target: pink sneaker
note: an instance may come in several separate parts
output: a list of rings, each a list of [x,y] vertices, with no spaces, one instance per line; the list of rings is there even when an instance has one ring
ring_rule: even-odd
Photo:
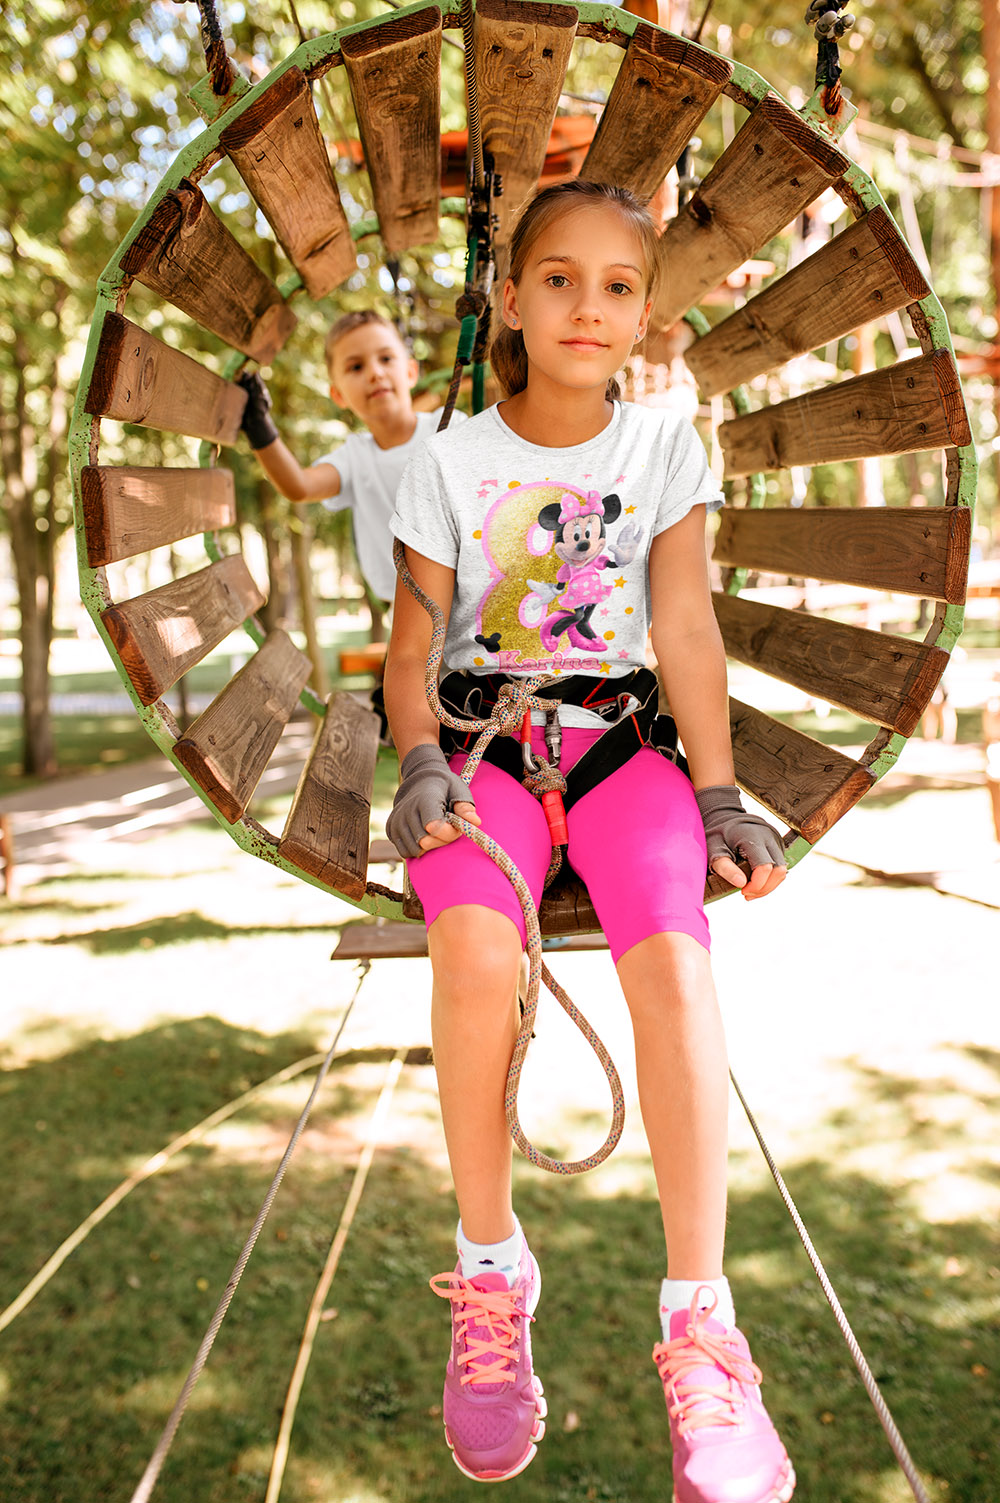
[[[655,1345],[652,1353],[663,1384],[669,1416],[673,1456],[674,1503],[788,1503],[795,1489],[795,1473],[760,1397],[761,1372],[752,1361],[745,1337],[737,1329],[729,1330],[710,1316],[712,1309],[697,1309],[697,1293],[689,1311],[672,1312],[669,1341]]]
[[[433,1292],[452,1302],[452,1345],[444,1383],[443,1413],[446,1439],[458,1468],[473,1481],[498,1482],[516,1476],[530,1464],[545,1430],[546,1405],[540,1381],[533,1376],[529,1325],[541,1292],[538,1265],[525,1244],[516,1285],[510,1290],[502,1273],[488,1273],[467,1281],[459,1271],[437,1275],[429,1282]]]

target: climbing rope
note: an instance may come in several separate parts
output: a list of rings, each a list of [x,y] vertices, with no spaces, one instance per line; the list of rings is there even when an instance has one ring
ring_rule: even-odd
[[[730,1072],[730,1078],[780,1194],[826,1297],[898,1462],[918,1503],[931,1503],[903,1439],[861,1349],[824,1267],[816,1251],[802,1219],[735,1076]]]
[[[202,42],[213,93],[220,97],[230,93],[237,76],[236,72],[227,54],[219,20],[213,0],[194,0],[200,13]]]
[[[318,1072],[311,1091],[266,1194],[263,1202],[200,1345],[196,1356],[141,1479],[129,1503],[148,1503],[196,1384],[203,1370],[294,1152],[336,1053],[336,1049],[370,967],[370,960],[361,963],[357,985],[337,1028],[336,1034]]]
[[[289,1452],[291,1435],[298,1403],[326,1300],[359,1205],[381,1136],[398,1080],[409,1051],[405,1045],[397,1050],[390,1064],[370,1122],[365,1144],[356,1167],[350,1190],[311,1301],[297,1358],[289,1384],[272,1461],[264,1503],[277,1503]]]
[[[553,977],[543,962],[538,914],[526,881],[513,861],[491,836],[449,810],[443,818],[481,849],[504,872],[516,893],[525,921],[529,968],[527,994],[505,1086],[505,1112],[510,1134],[524,1156],[536,1166],[561,1175],[580,1174],[601,1164],[614,1151],[624,1127],[624,1096],[616,1066],[596,1031]],[[604,1143],[594,1154],[576,1161],[560,1161],[541,1152],[529,1140],[521,1127],[518,1111],[518,1091],[522,1067],[534,1029],[541,980],[594,1050],[608,1080],[612,1099],[612,1122]],[[479,733],[460,775],[468,785],[494,735],[520,734],[532,710],[552,711],[552,700],[538,698],[536,690],[551,679],[550,675],[537,675],[501,686],[498,701],[488,719],[457,718],[441,705],[437,685],[446,632],[445,618],[436,603],[423,591],[408,569],[402,542],[394,540],[394,558],[399,578],[432,619],[432,633],[425,680],[427,702],[438,720],[452,729]],[[534,758],[541,781],[557,787],[561,774],[542,758]],[[551,862],[547,882],[559,867]]]

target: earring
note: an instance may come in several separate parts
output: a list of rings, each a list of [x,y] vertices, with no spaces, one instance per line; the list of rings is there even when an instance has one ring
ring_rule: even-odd
[[[511,319],[511,325],[512,329],[517,329],[520,327],[519,320],[515,319]]]

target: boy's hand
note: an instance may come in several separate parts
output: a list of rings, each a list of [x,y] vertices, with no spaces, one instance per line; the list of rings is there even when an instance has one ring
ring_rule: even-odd
[[[745,888],[744,896],[749,900],[770,893],[784,880],[787,864],[783,847],[776,831],[767,821],[744,810],[738,788],[728,785],[714,785],[695,792],[705,828],[709,869],[737,888]],[[736,863],[742,855],[753,869],[749,883]]]
[[[251,448],[255,450],[267,447],[279,437],[279,432],[271,417],[272,400],[265,384],[259,374],[242,371],[236,381],[247,393],[247,400],[241,421],[241,428],[246,434]]]
[[[401,764],[401,780],[386,827],[387,835],[403,858],[414,859],[425,851],[452,842],[460,833],[443,819],[449,808],[476,825],[481,824],[467,784],[451,770],[439,746],[423,744],[411,749]]]

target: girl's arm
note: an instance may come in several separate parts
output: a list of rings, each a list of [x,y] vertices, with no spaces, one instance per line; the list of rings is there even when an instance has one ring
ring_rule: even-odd
[[[705,505],[696,505],[684,518],[656,536],[650,546],[649,569],[652,606],[652,643],[695,790],[735,783],[730,730],[724,646],[712,606],[705,540]],[[761,864],[754,869],[749,884],[737,865],[724,856],[713,861],[714,870],[733,886],[747,889],[745,896],[761,896],[775,888],[784,876],[784,868]]]
[[[425,678],[432,633],[431,618],[400,580],[396,588],[391,636],[387,652],[383,687],[387,717],[401,766],[411,751],[422,746],[437,748],[439,743],[439,724],[426,700]],[[407,564],[415,580],[440,608],[447,624],[453,598],[455,577],[454,570],[434,562],[406,547],[405,552]],[[459,837],[459,832],[443,821],[433,821],[429,828],[432,832],[420,840],[420,847],[425,850],[449,843]],[[476,824],[480,824],[473,802],[460,802],[454,804],[455,812]]]

